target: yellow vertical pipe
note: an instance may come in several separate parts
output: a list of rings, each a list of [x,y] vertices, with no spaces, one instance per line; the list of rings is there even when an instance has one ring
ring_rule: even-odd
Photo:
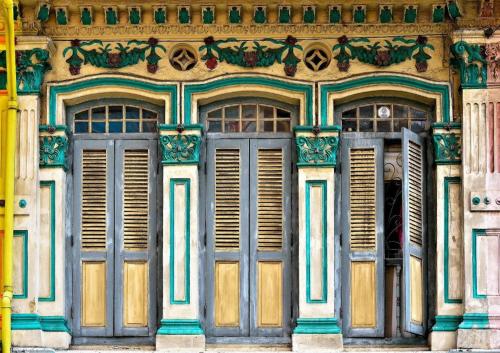
[[[8,108],[7,117],[5,151],[2,151],[5,159],[5,202],[3,260],[3,294],[1,303],[2,321],[2,352],[7,353],[11,353],[11,311],[13,291],[12,276],[13,259],[12,255],[14,219],[14,180],[17,110],[18,109],[17,96],[15,46],[13,12],[13,0],[3,0],[4,9],[5,9],[4,15],[6,24],[6,46],[7,80]]]

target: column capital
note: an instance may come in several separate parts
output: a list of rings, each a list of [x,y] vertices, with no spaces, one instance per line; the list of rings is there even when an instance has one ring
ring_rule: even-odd
[[[327,167],[334,168],[337,163],[337,153],[339,145],[339,136],[340,128],[336,126],[321,127],[317,126],[299,126],[294,129],[296,136],[295,140],[297,151],[297,168],[308,167]]]

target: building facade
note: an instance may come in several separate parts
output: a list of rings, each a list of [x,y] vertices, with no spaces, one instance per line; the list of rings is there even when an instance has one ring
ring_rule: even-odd
[[[432,349],[500,348],[500,34],[496,33],[500,8],[493,0],[419,0],[404,2],[358,1],[221,2],[200,1],[138,2],[77,0],[22,1],[16,7],[19,106],[18,125],[14,259],[15,279],[12,324],[14,345],[62,348],[84,344],[155,344],[158,350],[204,349],[206,344],[290,344],[294,350],[342,349],[344,345],[360,343],[429,344]]]

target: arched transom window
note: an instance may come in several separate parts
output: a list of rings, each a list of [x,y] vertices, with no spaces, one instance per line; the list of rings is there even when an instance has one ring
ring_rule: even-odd
[[[291,132],[297,115],[297,111],[295,107],[267,100],[263,100],[258,102],[246,99],[232,100],[205,107],[201,110],[202,119],[205,125],[206,131],[210,133],[247,133],[272,132],[276,133],[283,132]]]
[[[336,108],[336,114],[337,120],[342,126],[342,131],[347,132],[400,132],[402,128],[407,128],[417,133],[427,130],[430,126],[432,118],[432,111],[430,107],[409,101],[403,100],[382,99],[375,100],[367,100],[341,105]]]
[[[141,104],[137,104],[126,102],[121,103],[118,101],[110,101],[101,103],[87,104],[72,109],[73,127],[74,133],[78,134],[111,133],[153,133],[157,131],[157,125],[160,120],[160,111],[154,107],[146,107]]]

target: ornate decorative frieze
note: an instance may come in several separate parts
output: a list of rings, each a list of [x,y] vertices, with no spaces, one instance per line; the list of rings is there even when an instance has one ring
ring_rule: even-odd
[[[487,63],[484,57],[485,52],[484,47],[477,44],[470,44],[463,41],[455,42],[451,47],[451,52],[453,56],[451,63],[459,72],[462,88],[482,88],[486,87],[487,77]]]
[[[318,136],[300,136],[295,139],[298,158],[297,167],[320,167],[324,166],[335,167],[337,160],[337,152],[339,145],[339,138],[335,136],[326,136],[322,137]]]
[[[434,133],[433,136],[435,159],[436,164],[461,164],[461,139],[460,135],[452,132],[450,133]]]
[[[221,40],[216,40],[211,36],[204,39],[204,45],[200,47],[200,51],[206,51],[201,59],[205,62],[206,67],[211,70],[215,69],[219,63],[224,62],[246,68],[251,67],[268,67],[274,65],[275,63],[284,64],[284,70],[287,76],[294,76],[297,70],[297,65],[300,61],[294,51],[296,49],[302,51],[302,47],[297,43],[297,39],[290,35],[284,40],[278,40],[270,38],[252,41],[253,45],[251,49],[248,48],[248,41],[242,41],[232,38]],[[268,48],[269,43],[277,46]],[[267,42],[266,45],[262,42]]]
[[[41,168],[62,168],[66,171],[68,168],[68,161],[67,157],[68,151],[68,141],[67,136],[55,135],[53,136],[40,136],[40,151],[39,163]]]
[[[199,162],[201,138],[197,135],[175,134],[170,135],[164,135],[160,136],[160,142],[162,157],[162,164],[166,165],[173,164],[196,164]]]
[[[488,70],[487,75],[488,82],[496,82],[496,83],[500,82],[500,43],[490,43],[486,45],[486,49],[485,51]]]
[[[82,65],[88,64],[100,68],[121,68],[138,64],[140,62],[147,61],[147,68],[149,73],[155,73],[158,69],[158,65],[161,58],[156,51],[159,49],[166,53],[166,48],[158,42],[157,38],[149,38],[147,41],[133,40],[127,42],[126,46],[118,42],[114,47],[114,52],[111,48],[111,44],[103,44],[102,40],[81,41],[77,39],[71,41],[71,45],[65,48],[63,52],[64,57],[69,51],[70,55],[66,60],[69,65],[69,70],[72,75],[78,75]]]
[[[363,63],[384,67],[403,62],[407,60],[415,60],[415,66],[418,72],[426,72],[428,65],[427,61],[432,57],[426,51],[426,49],[434,50],[434,47],[428,43],[427,37],[419,35],[416,39],[407,39],[403,37],[395,37],[392,41],[386,40],[383,46],[378,41],[371,44],[369,38],[349,38],[344,35],[338,38],[338,44],[333,46],[333,51],[337,54],[333,57],[337,60],[337,65],[340,71],[347,72],[350,66],[350,60],[357,60]]]
[[[48,61],[49,59],[49,51],[39,48],[35,48],[30,50],[20,50],[16,51],[16,72],[17,88],[18,94],[39,94],[44,78],[46,72],[52,68]],[[6,84],[7,78],[6,71],[0,71],[0,89],[6,89]],[[5,51],[0,51],[0,67],[6,69],[6,57]]]

